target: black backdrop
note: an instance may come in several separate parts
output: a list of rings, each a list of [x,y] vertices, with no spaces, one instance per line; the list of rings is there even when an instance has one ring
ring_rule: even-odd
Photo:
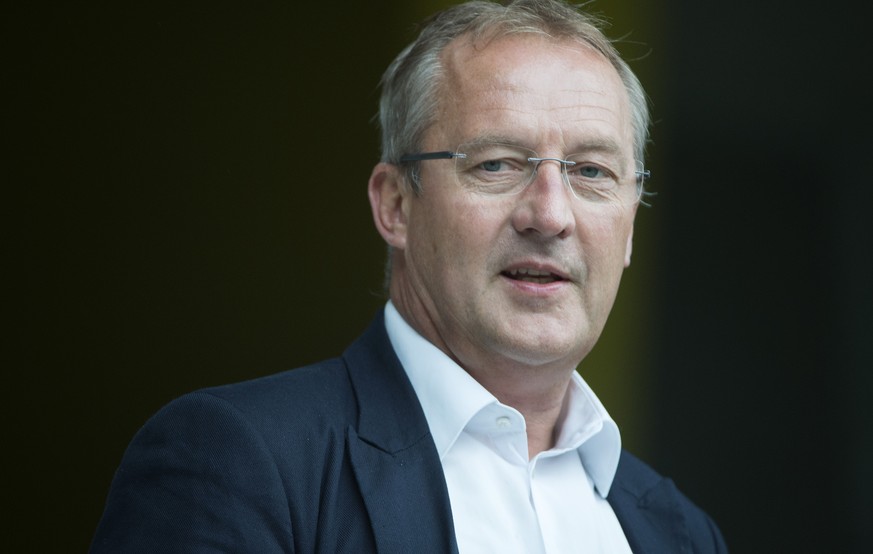
[[[263,375],[338,354],[381,305],[383,247],[370,222],[364,184],[378,155],[375,114],[378,74],[412,35],[412,23],[442,3],[382,0],[345,6],[229,4],[30,8],[4,17],[7,65],[4,166],[8,342],[6,393],[8,505],[15,511],[7,542],[25,551],[82,551],[87,547],[124,446],[147,417],[175,396],[196,388]],[[658,197],[638,218],[635,257],[602,344],[582,368],[620,423],[626,442],[718,519],[734,552],[861,552],[871,541],[873,441],[871,434],[871,271],[869,58],[862,19],[845,2],[823,7],[775,1],[736,3],[678,0],[640,3],[602,0],[593,5],[613,20],[612,36],[629,34],[621,45],[652,96],[656,122],[650,156]]]

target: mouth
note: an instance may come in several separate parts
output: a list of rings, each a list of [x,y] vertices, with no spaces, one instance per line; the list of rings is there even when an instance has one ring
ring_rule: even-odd
[[[512,280],[540,284],[549,284],[568,280],[564,276],[550,271],[527,268],[514,268],[501,272],[501,275]]]

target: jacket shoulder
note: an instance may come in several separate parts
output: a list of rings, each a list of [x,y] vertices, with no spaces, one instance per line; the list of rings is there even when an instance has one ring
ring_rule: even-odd
[[[649,552],[727,553],[727,549],[722,534],[712,519],[677,488],[671,479],[664,477],[638,458],[623,449],[618,468],[608,499],[621,523],[634,551]]]
[[[306,530],[317,528],[320,514],[316,509],[303,509],[325,494],[320,488],[323,482],[350,483],[349,473],[343,465],[346,429],[354,421],[356,409],[344,364],[340,359],[328,361],[259,379],[191,392],[172,401],[150,418],[132,440],[113,480],[105,511],[92,543],[92,552],[122,552],[194,551],[208,543],[223,551],[284,552],[293,546],[311,550],[313,538]],[[355,505],[354,497],[345,504]]]
[[[257,427],[268,427],[272,424],[288,425],[297,422],[306,423],[306,427],[312,427],[315,422],[327,423],[332,421],[345,427],[355,417],[356,409],[355,396],[349,379],[346,365],[342,359],[337,358],[271,375],[237,383],[202,389],[184,396],[174,402],[186,402],[199,396],[205,396],[226,402]]]

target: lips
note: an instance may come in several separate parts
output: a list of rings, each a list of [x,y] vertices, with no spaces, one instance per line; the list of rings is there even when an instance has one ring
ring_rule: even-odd
[[[552,271],[529,268],[522,268],[509,269],[501,273],[510,279],[539,284],[547,284],[567,280],[562,276]]]

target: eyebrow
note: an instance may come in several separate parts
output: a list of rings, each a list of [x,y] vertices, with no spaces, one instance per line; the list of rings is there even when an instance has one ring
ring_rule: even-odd
[[[568,148],[564,155],[591,153],[599,153],[619,157],[623,154],[623,148],[614,140],[604,137],[597,137],[590,139],[584,139],[576,143],[579,147]],[[529,146],[516,138],[510,137],[507,135],[485,134],[463,142],[463,144],[477,145],[479,144],[496,143],[525,148],[539,153],[537,149]]]
[[[480,135],[472,139],[464,141],[462,144],[477,145],[482,144],[497,143],[512,146],[516,146],[531,149],[520,142],[516,139],[503,135],[485,134],[487,135]]]
[[[579,144],[579,147],[574,147],[569,149],[569,153],[573,154],[594,152],[611,155],[619,158],[624,153],[624,149],[615,141],[611,139],[602,137],[597,137],[590,140],[585,140]]]

